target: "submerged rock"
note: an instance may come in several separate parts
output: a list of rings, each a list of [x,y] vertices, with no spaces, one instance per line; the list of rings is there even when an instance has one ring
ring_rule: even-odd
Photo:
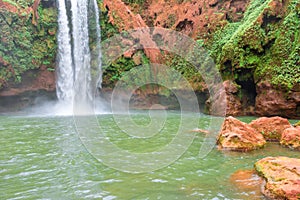
[[[239,170],[233,173],[230,177],[230,182],[240,193],[244,193],[246,192],[248,198],[246,199],[259,199],[262,197],[261,190],[261,186],[263,182],[263,179],[259,176],[258,175],[255,170],[251,169],[253,170]]]
[[[248,151],[260,148],[264,146],[266,142],[263,136],[259,133],[253,128],[247,124],[236,119],[232,117],[227,117],[224,122],[220,134],[219,134],[217,143],[218,143],[220,149],[232,150],[237,151]]]
[[[207,130],[196,128],[192,130],[189,132],[201,133],[207,134],[211,133]]]
[[[268,157],[263,159],[262,159],[255,163],[255,168],[259,175],[263,177],[266,181],[262,188],[263,194],[269,198],[274,199],[278,199],[283,200],[287,199],[292,200],[296,200],[300,198],[300,159],[284,157]]]
[[[296,150],[300,150],[300,126],[296,126],[298,127],[291,127],[287,129],[285,129],[282,135],[280,142],[280,144],[284,145]]]
[[[262,134],[267,141],[279,141],[284,130],[291,127],[291,125],[287,119],[279,117],[269,117],[271,118],[265,117],[261,117],[251,122],[249,125],[257,131]]]

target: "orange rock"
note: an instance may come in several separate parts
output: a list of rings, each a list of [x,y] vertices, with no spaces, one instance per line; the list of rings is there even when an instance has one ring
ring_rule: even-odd
[[[129,31],[135,29],[144,28],[142,32],[138,31],[136,35],[133,31],[132,35],[133,37],[138,39],[141,45],[145,48],[144,51],[145,53],[152,63],[160,63],[161,59],[161,55],[159,49],[158,49],[156,44],[152,39],[152,37],[149,31],[146,24],[139,14],[135,14],[130,10],[132,10],[130,7],[120,0],[105,0],[103,1],[104,5],[108,8],[109,21],[118,27],[120,32],[124,30]],[[152,49],[148,48],[146,47],[152,47]]]
[[[209,34],[213,32],[220,27],[227,25],[226,18],[228,18],[232,21],[239,21],[242,17],[249,0],[240,1],[230,0],[219,1],[213,0],[203,0],[199,1],[195,0],[191,1],[165,0],[156,0],[151,2],[143,12],[142,16],[145,20],[149,26],[153,26],[160,27],[169,28],[190,36],[194,38],[200,37],[201,38],[205,38],[209,37]]]
[[[227,117],[224,122],[220,134],[219,134],[217,143],[218,143],[220,149],[224,149],[238,151],[248,151],[260,148],[264,146],[266,142],[262,135],[259,133],[253,128],[247,124],[240,121],[232,117]]]
[[[32,70],[33,71],[27,71],[22,77],[22,85],[13,87],[5,88],[4,89],[0,91],[0,99],[1,97],[12,96],[21,95],[22,93],[36,91],[43,91],[54,92],[56,88],[55,77],[55,72],[47,70],[46,66],[41,66],[41,67],[38,73],[35,78],[33,75],[36,71]]]
[[[270,83],[265,81],[257,83],[256,88],[257,94],[255,106],[255,110],[257,115],[262,116],[274,116],[279,115],[285,117],[295,118],[299,118],[300,114],[297,110],[297,105],[299,105],[300,95],[300,88],[293,88],[291,93],[288,93],[282,89],[276,88]]]
[[[0,9],[2,9],[12,13],[15,13],[18,14],[21,18],[24,14],[28,15],[32,12],[32,8],[31,7],[23,8],[16,6],[11,3],[0,0]]]
[[[266,180],[266,184],[263,185],[262,190],[263,194],[271,199],[287,200],[285,199],[292,200],[299,200],[300,196],[300,159],[284,157],[267,157],[262,159],[255,163],[255,168],[258,173]]]
[[[282,136],[280,142],[281,145],[287,146],[293,149],[300,150],[300,126],[296,126],[298,127],[292,127],[288,128],[283,131]]]
[[[242,110],[243,110],[241,102],[237,94],[239,91],[238,85],[229,80],[227,80],[223,82],[223,88],[218,89],[218,88],[213,89],[216,91],[214,95],[207,101],[206,100],[206,104],[209,110],[209,113],[213,115],[223,115],[222,110],[218,110],[224,107],[225,104],[226,106],[226,115],[229,116],[234,116],[243,115]]]
[[[279,141],[284,130],[291,127],[291,125],[287,119],[279,117],[269,117],[271,118],[266,117],[262,117],[253,121],[249,124],[252,128],[256,129],[259,133],[263,134],[263,135],[267,141]]]
[[[250,196],[246,196],[250,199],[258,199],[262,196],[261,191],[261,184],[263,183],[263,179],[260,177],[258,175],[255,171],[256,170],[238,170],[230,176],[230,181],[241,193],[245,192]]]
[[[205,130],[197,128],[192,130],[189,132],[201,133],[208,134],[211,133],[207,130]]]

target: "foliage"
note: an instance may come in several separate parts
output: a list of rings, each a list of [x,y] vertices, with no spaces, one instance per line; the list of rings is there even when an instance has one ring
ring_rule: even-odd
[[[283,12],[278,12],[274,7],[273,0],[251,0],[249,4],[242,20],[238,22],[229,23],[225,26],[213,33],[213,38],[205,43],[201,40],[197,42],[209,49],[211,55],[214,59],[224,78],[239,81],[246,81],[254,78],[256,82],[263,80],[268,80],[274,85],[290,90],[296,83],[300,83],[300,5],[299,0],[281,1],[285,4],[282,8]],[[38,25],[34,26],[31,22],[32,18],[32,13],[20,15],[3,9],[0,10],[0,32],[1,36],[0,43],[0,89],[10,80],[17,82],[21,81],[22,75],[25,71],[40,68],[38,67],[45,64],[49,71],[53,71],[54,67],[56,50],[57,10],[54,8],[44,8],[39,5],[38,12],[39,16]],[[175,55],[167,55],[166,60],[166,64],[179,72],[192,84],[195,89],[201,89],[202,77],[193,66],[185,60]],[[120,57],[106,68],[103,78],[104,85],[111,86],[122,77],[123,73],[137,67],[132,58]],[[108,11],[103,5],[102,0],[97,0],[101,12],[100,19],[102,41],[118,33],[118,28],[109,22]],[[20,10],[25,9],[32,5],[35,0],[2,0],[15,6]],[[127,4],[144,9],[147,1],[143,0],[122,0]],[[171,27],[174,22],[175,17],[171,14],[167,18]],[[147,58],[141,51],[143,63],[147,63]],[[181,0],[177,2],[186,2]]]
[[[172,68],[178,72],[190,83],[194,90],[199,91],[201,91],[203,86],[202,84],[203,80],[203,79],[200,73],[196,68],[195,66],[194,66],[189,62],[185,59],[178,55],[174,55],[170,54],[168,55],[166,55],[166,65]]]
[[[115,83],[121,79],[125,73],[139,66],[133,62],[135,61],[131,58],[127,58],[123,56],[120,57],[108,65],[110,66],[104,66],[102,67],[106,70],[103,73],[103,81],[102,85],[106,87],[112,86],[116,84]],[[140,55],[141,61],[141,65],[148,64],[149,62],[148,58],[146,56],[142,51],[139,51],[134,54],[139,55]]]
[[[111,37],[116,34],[118,34],[118,30],[116,26],[113,25],[109,22],[108,11],[103,5],[103,3],[99,3],[100,10],[101,12],[100,19],[101,35],[102,41],[106,40],[106,39]]]
[[[276,8],[271,6],[272,0],[265,1],[257,0],[252,0],[244,15],[244,19],[240,22],[234,23],[230,23],[222,29],[218,30],[214,35],[214,38],[206,45],[210,50],[212,56],[215,60],[225,79],[229,79],[241,81],[253,78],[247,74],[242,73],[245,69],[249,69],[254,72],[254,78],[256,82],[267,79],[274,85],[290,90],[296,83],[300,83],[300,41],[299,32],[300,28],[299,1],[293,0],[286,2],[288,5],[285,12],[280,13],[276,13]]]
[[[40,6],[38,9],[39,17],[39,23],[36,27],[32,23],[32,13],[20,16],[16,13],[10,12],[6,10],[2,9],[0,13],[1,38],[0,45],[0,88],[7,84],[9,80],[13,79],[17,83],[21,82],[22,75],[25,71],[38,68],[42,65],[46,65],[48,69],[53,69],[53,63],[55,62],[56,46],[56,28],[57,30],[56,18],[57,12],[55,8],[49,8],[45,9]],[[21,7],[25,8],[33,3],[33,1],[20,1],[22,0],[14,1],[10,0],[9,3],[13,3]]]
[[[11,4],[19,8],[26,8],[31,5],[33,4],[34,0],[3,0],[3,1]]]
[[[132,4],[143,5],[145,2],[145,0],[123,0],[124,3],[128,4]]]

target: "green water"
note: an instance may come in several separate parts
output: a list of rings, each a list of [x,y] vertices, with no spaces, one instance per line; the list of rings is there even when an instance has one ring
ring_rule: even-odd
[[[37,117],[15,116],[0,116],[0,199],[103,199],[107,200],[114,199],[213,199],[253,199],[250,191],[246,192],[238,190],[229,180],[230,175],[240,169],[251,169],[256,161],[267,156],[282,156],[299,157],[299,152],[295,152],[275,144],[269,144],[263,149],[248,153],[230,152],[222,152],[214,148],[203,160],[198,157],[199,149],[205,137],[201,134],[197,134],[192,144],[179,160],[167,167],[148,173],[134,174],[117,171],[104,165],[92,156],[85,148],[81,142],[74,126],[73,117]],[[173,138],[180,115],[176,113],[168,113],[168,119],[166,123],[169,127],[162,130],[163,134],[150,139],[139,139],[129,137],[117,128],[111,115],[100,115],[98,118],[111,141],[122,148],[138,152],[149,152],[167,144]],[[134,118],[136,122],[141,124],[150,122],[148,116],[142,113],[137,113]],[[207,128],[209,117],[199,115],[199,128]],[[242,118],[243,121],[248,121],[253,118]],[[262,195],[256,199],[263,199]]]

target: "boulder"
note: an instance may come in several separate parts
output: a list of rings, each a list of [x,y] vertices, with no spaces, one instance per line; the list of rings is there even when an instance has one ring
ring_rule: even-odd
[[[259,175],[263,177],[265,181],[262,188],[262,193],[267,197],[271,199],[287,200],[298,200],[300,197],[300,159],[284,157],[267,157],[262,159],[255,163],[255,168]]]
[[[287,146],[291,148],[296,150],[300,150],[300,126],[296,126],[298,127],[291,127],[284,130],[281,138],[280,143],[282,145]]]
[[[279,117],[269,117],[271,118],[265,117],[261,117],[251,122],[249,125],[263,135],[267,141],[279,141],[284,130],[291,127],[291,125],[287,119]]]
[[[220,149],[232,150],[237,151],[248,151],[260,148],[264,146],[266,142],[263,136],[259,133],[253,128],[247,124],[236,119],[232,117],[227,117],[224,121],[221,131],[219,134],[217,143],[218,143]]]

